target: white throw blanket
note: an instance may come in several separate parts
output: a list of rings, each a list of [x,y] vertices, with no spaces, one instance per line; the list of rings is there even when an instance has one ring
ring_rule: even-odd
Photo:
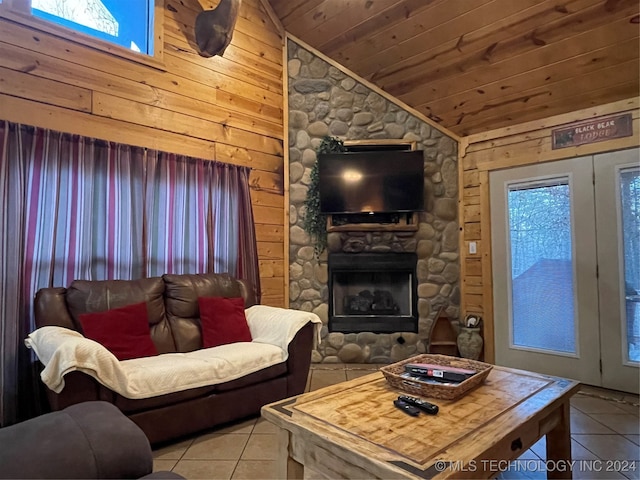
[[[98,343],[82,336],[79,332],[61,327],[51,326],[42,327],[31,333],[25,341],[26,345],[34,350],[39,359],[45,366],[41,374],[42,381],[54,392],[59,393],[64,387],[64,374],[77,370],[92,376],[103,385],[127,398],[134,399],[147,398],[204,386],[227,382],[282,362],[288,358],[288,345],[302,327],[309,322],[315,323],[315,338],[319,338],[321,320],[313,313],[260,305],[255,305],[245,311],[253,342],[241,342],[185,353],[173,353],[135,359],[120,361],[104,347]]]

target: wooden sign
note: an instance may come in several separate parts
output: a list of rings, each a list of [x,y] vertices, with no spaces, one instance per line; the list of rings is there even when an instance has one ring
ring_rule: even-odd
[[[601,117],[587,121],[576,122],[568,126],[552,130],[552,148],[557,149],[576,146],[598,142],[611,139],[632,136],[633,132],[632,123],[632,116],[630,112],[626,114],[606,117]]]

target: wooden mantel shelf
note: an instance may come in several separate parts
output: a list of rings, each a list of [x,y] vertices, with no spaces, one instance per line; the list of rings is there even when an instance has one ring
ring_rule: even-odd
[[[373,222],[369,223],[365,222],[351,223],[344,223],[336,224],[335,220],[333,215],[327,215],[327,232],[334,232],[359,231],[417,231],[419,222],[418,215],[416,212],[406,214],[401,214],[397,222],[390,223],[388,222]]]

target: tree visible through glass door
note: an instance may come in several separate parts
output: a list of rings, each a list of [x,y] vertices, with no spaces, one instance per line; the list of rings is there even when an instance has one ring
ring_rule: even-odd
[[[576,344],[572,255],[570,193],[567,177],[532,183],[512,184],[508,187],[508,207],[511,262],[512,343],[515,348],[538,349],[572,354],[576,354]]]
[[[624,313],[626,317],[626,340],[628,360],[632,362],[640,362],[640,168],[636,167],[619,169],[618,179],[620,192],[620,211],[622,230],[622,243],[624,274],[624,284],[625,306]]]
[[[493,271],[495,358],[496,364],[570,378],[594,385],[601,384],[595,219],[592,158],[577,158],[490,172],[492,257]]]

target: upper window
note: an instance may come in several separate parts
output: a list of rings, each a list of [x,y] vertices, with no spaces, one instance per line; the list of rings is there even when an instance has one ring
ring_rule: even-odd
[[[135,51],[153,55],[152,19],[153,15],[153,0],[31,0],[31,7],[33,15],[69,28],[125,47]]]
[[[43,29],[46,23],[58,25],[86,36],[92,37],[124,47],[132,51],[139,52],[154,57],[154,8],[157,0],[0,0],[4,12],[8,11],[20,14],[27,14],[34,19],[34,23],[39,24]]]

